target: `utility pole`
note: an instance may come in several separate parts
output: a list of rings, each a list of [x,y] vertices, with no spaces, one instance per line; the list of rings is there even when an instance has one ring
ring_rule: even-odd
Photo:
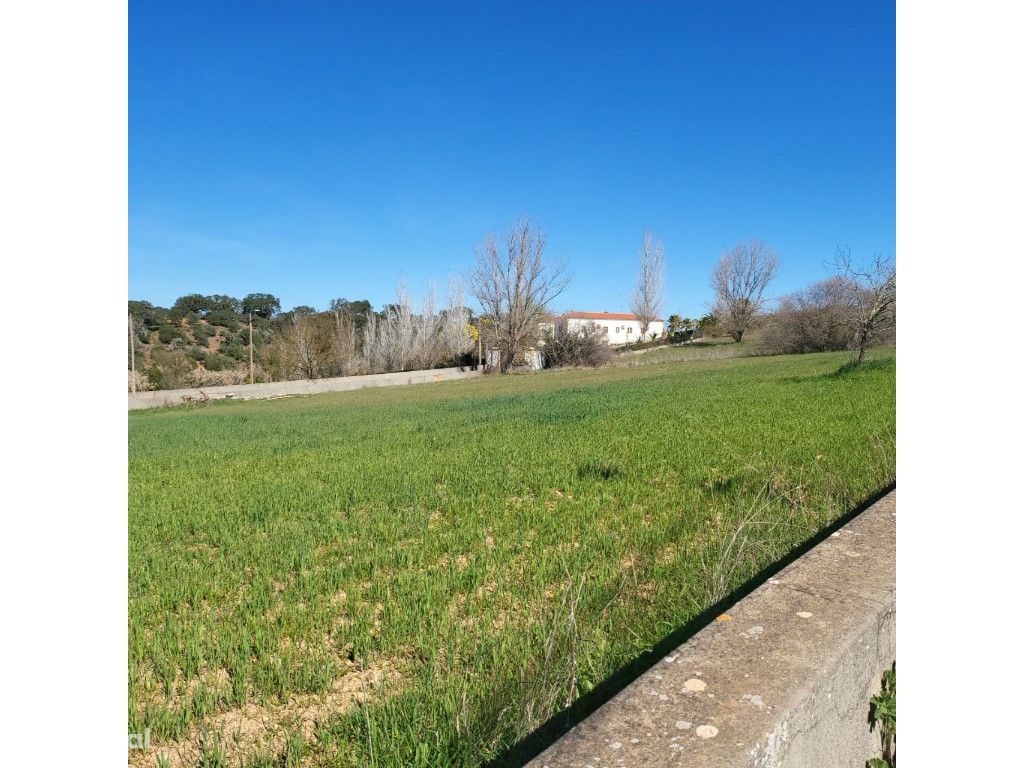
[[[478,370],[483,370],[482,345],[482,325],[481,318],[478,317]]]
[[[254,384],[254,373],[253,350],[253,341],[252,318],[252,313],[250,310],[249,315],[249,360],[250,380],[250,384]]]
[[[131,343],[131,370],[132,374],[131,383],[131,389],[132,393],[136,393],[136,377],[135,354],[135,341],[132,315],[129,312],[129,331]]]

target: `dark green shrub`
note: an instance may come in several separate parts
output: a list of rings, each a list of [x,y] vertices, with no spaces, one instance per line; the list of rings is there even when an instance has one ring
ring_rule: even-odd
[[[146,375],[150,384],[155,388],[158,389],[162,388],[163,376],[159,367],[155,366],[151,366],[146,371]]]
[[[169,324],[164,324],[159,327],[159,338],[162,343],[170,343],[175,339],[184,339],[180,328]]]
[[[217,354],[208,354],[204,362],[205,368],[209,371],[220,371],[233,366],[222,356]]]
[[[216,334],[216,330],[214,328],[207,324],[199,322],[192,325],[192,330],[196,340],[199,343],[204,343],[206,339],[210,338]]]
[[[237,342],[238,341],[233,339],[227,344],[221,346],[220,350],[221,354],[240,361],[248,358],[248,352],[246,348]]]
[[[240,324],[237,316],[229,311],[225,310],[216,310],[208,313],[205,318],[210,325],[225,327],[233,332],[237,332],[240,327]]]

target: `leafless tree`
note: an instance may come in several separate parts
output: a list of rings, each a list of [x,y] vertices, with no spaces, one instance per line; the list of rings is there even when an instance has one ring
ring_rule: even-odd
[[[608,344],[607,337],[607,329],[598,327],[593,321],[571,329],[563,326],[555,333],[548,333],[543,348],[545,366],[553,368],[572,367],[597,367],[608,364],[616,355]]]
[[[358,366],[356,354],[356,330],[355,321],[349,312],[338,308],[327,314],[332,316],[333,322],[327,335],[327,343],[329,375],[334,376],[348,375],[355,372]]]
[[[435,288],[432,283],[427,286],[417,311],[404,284],[400,282],[397,293],[397,302],[387,306],[381,316],[371,314],[364,329],[362,353],[365,368],[371,372],[383,372],[430,368],[446,360],[459,357],[472,349],[472,340],[468,328],[469,310],[463,305],[460,286],[453,285],[448,306],[442,313],[438,311]]]
[[[319,375],[321,358],[320,349],[322,342],[321,334],[313,314],[293,314],[292,323],[285,335],[291,349],[291,365],[303,379],[316,379]]]
[[[843,350],[850,348],[854,337],[854,320],[856,315],[850,299],[852,294],[850,281],[843,277],[833,276],[781,298],[777,309],[770,315],[761,340],[761,350],[773,354],[785,354]]]
[[[837,275],[843,278],[848,288],[847,299],[854,312],[854,331],[853,346],[857,353],[857,363],[863,362],[866,348],[876,340],[895,329],[896,313],[896,280],[895,261],[890,257],[875,255],[867,264],[855,263],[849,249],[838,248],[834,268]]]
[[[261,366],[275,379],[288,380],[296,377],[308,379],[347,375],[357,372],[358,360],[355,353],[356,331],[354,321],[347,311],[339,309],[325,312],[294,311],[288,324],[274,340],[261,352]]]
[[[488,234],[477,249],[477,264],[469,278],[469,289],[491,320],[495,345],[500,354],[500,369],[503,373],[513,366],[537,335],[539,324],[546,314],[548,305],[567,288],[571,279],[564,266],[544,260],[546,234],[533,225],[527,217],[523,217],[511,227],[500,246],[494,234]]]
[[[448,306],[444,310],[441,331],[441,342],[446,353],[453,358],[460,358],[472,351],[475,345],[474,340],[469,331],[470,311],[465,305],[463,287],[461,281],[457,279],[452,279],[449,284]]]
[[[663,308],[663,295],[665,271],[663,244],[651,231],[645,231],[642,245],[639,251],[639,266],[636,283],[631,296],[631,310],[639,321],[641,338],[645,336],[652,321],[657,320]]]
[[[711,285],[715,294],[715,303],[713,313],[723,329],[738,343],[742,338],[754,318],[764,306],[767,300],[765,292],[777,273],[780,263],[780,258],[775,250],[761,240],[755,239],[748,242],[738,244],[722,255],[712,275]]]

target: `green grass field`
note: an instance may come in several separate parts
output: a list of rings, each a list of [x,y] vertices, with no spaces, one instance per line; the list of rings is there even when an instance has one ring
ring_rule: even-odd
[[[860,369],[843,370],[848,354],[733,359],[552,372],[262,402],[225,402],[202,407],[133,412],[129,418],[129,732],[150,728],[154,750],[128,754],[133,765],[481,765],[856,504],[895,480],[895,352],[880,349]]]

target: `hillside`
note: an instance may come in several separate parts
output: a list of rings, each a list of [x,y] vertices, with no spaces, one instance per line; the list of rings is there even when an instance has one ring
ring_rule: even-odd
[[[282,313],[279,300],[271,294],[251,294],[242,299],[221,295],[204,296],[196,294],[180,297],[170,309],[142,301],[127,302],[132,330],[128,346],[129,391],[132,385],[131,358],[134,340],[135,386],[139,390],[236,384],[249,381],[250,323],[254,381],[259,382],[383,372],[468,363],[477,341],[471,311],[459,305],[437,311],[432,307],[416,312],[405,296],[376,312],[367,300],[334,299],[326,312],[303,305]]]

